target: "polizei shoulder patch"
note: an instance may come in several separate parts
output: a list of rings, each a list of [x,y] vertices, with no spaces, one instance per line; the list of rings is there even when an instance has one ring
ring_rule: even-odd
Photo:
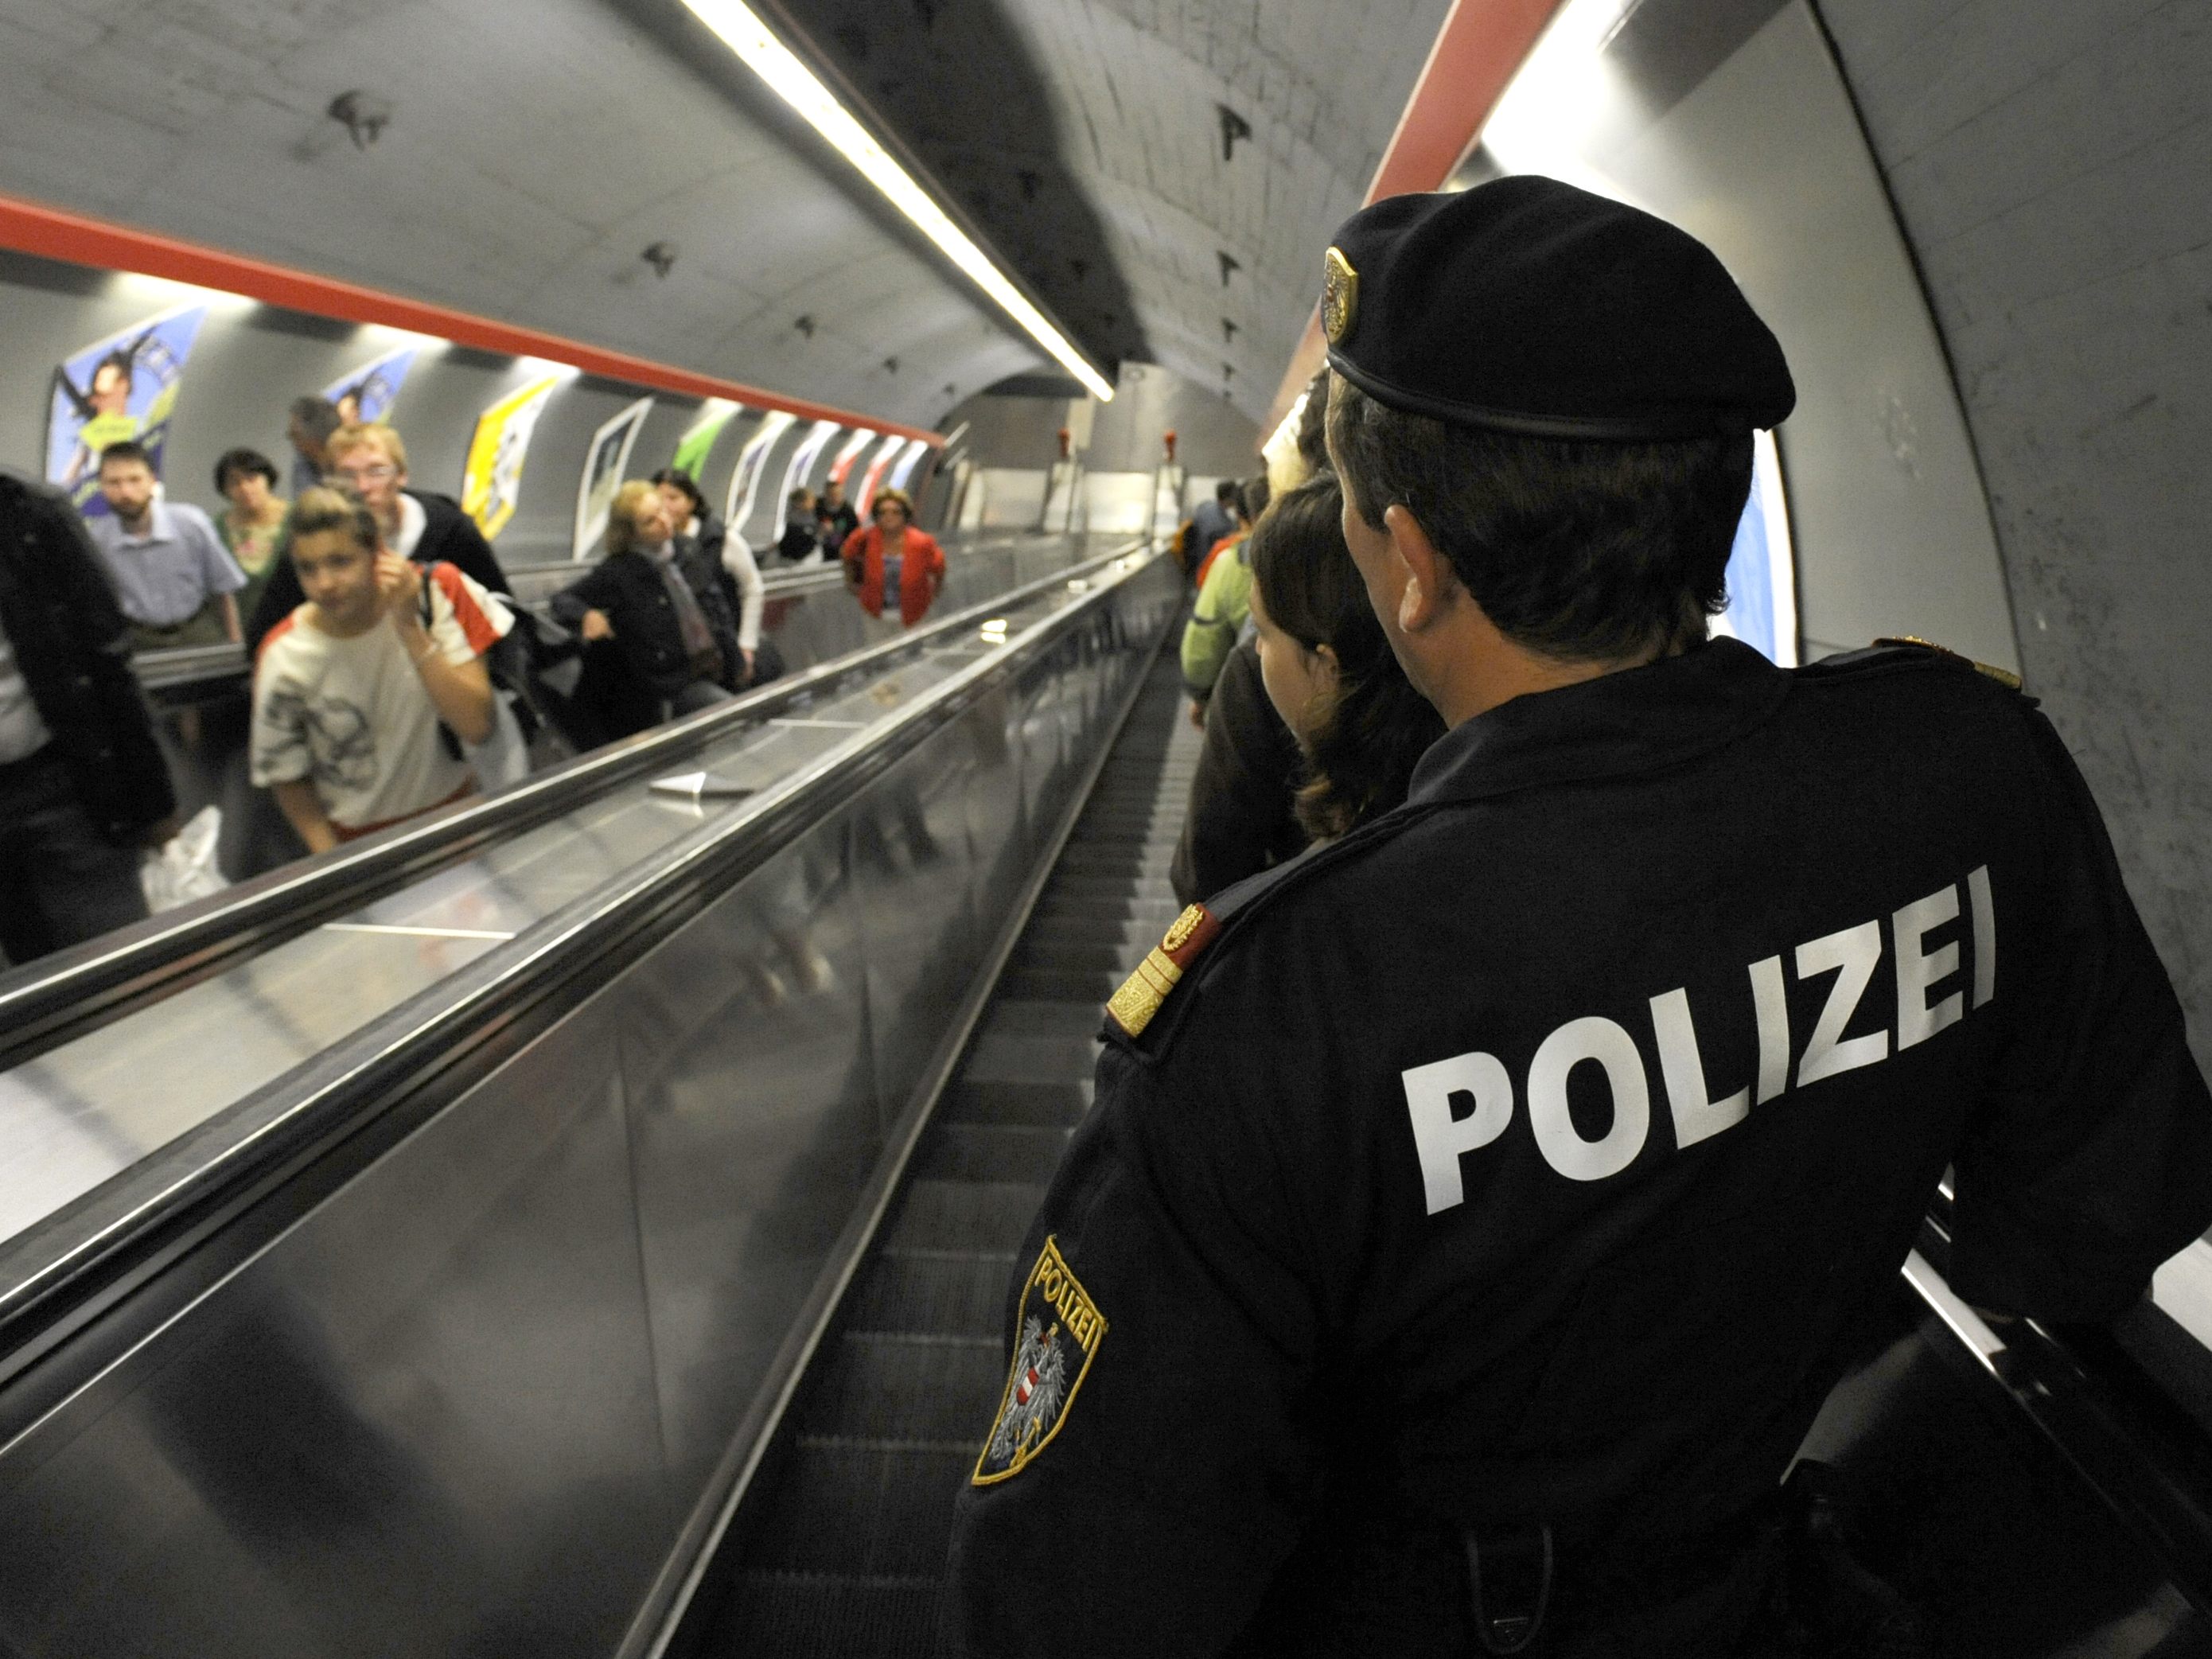
[[[1055,1238],[1048,1237],[1023,1291],[1017,1322],[1018,1334],[1012,1369],[1000,1407],[971,1480],[974,1486],[987,1486],[1013,1476],[1038,1455],[1061,1427],[1106,1332],[1107,1322],[1060,1254]]]

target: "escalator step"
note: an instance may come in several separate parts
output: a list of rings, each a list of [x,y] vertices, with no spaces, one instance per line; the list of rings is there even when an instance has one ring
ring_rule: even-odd
[[[1172,848],[1156,849],[1142,842],[1117,847],[1070,848],[1065,850],[1055,872],[1085,875],[1109,875],[1158,881],[1167,879]]]
[[[916,1251],[881,1253],[861,1274],[850,1322],[852,1329],[878,1334],[932,1334],[988,1339],[1002,1334],[1010,1284],[1015,1277],[1019,1257],[1010,1252]]]
[[[1063,915],[1033,921],[1020,938],[1022,951],[1058,944],[1117,945],[1133,952],[1133,959],[1140,957],[1160,940],[1161,931],[1150,922],[1121,918],[1106,921],[1093,917]]]
[[[1071,896],[1085,896],[1122,899],[1142,899],[1174,903],[1175,893],[1166,877],[1133,878],[1129,876],[1077,872],[1054,876],[1052,886],[1060,893]]]
[[[1018,1249],[1041,1204],[1045,1191],[1042,1182],[970,1182],[919,1178],[910,1184],[887,1235],[890,1249],[1012,1251]]]
[[[1028,998],[1089,1000],[1094,1006],[1103,1007],[1145,952],[1139,950],[1126,959],[1128,967],[1113,969],[1061,970],[1041,967],[1021,967],[1011,969],[1002,983],[1011,994]]]
[[[1088,1112],[1092,1095],[1092,1082],[1088,1074],[1080,1079],[1030,1083],[987,1080],[964,1076],[950,1086],[939,1109],[939,1121],[945,1123],[971,1122],[1071,1127]]]
[[[935,1125],[920,1149],[914,1167],[919,1177],[975,1182],[1048,1182],[1057,1168],[1069,1135],[1062,1127],[949,1123]]]
[[[1057,972],[1097,971],[1103,973],[1128,972],[1158,941],[1158,934],[1133,953],[1128,945],[1118,938],[1089,942],[1075,942],[1064,939],[1039,940],[1035,945],[1024,941],[1011,959],[1010,965],[1017,969],[1032,968]]]
[[[1087,1040],[1096,1036],[1100,1022],[1098,1007],[1087,998],[1075,1000],[1031,1000],[1003,997],[994,999],[978,1030],[982,1037],[1029,1038],[1045,1037]]]
[[[733,1583],[725,1620],[729,1653],[785,1659],[853,1659],[853,1656],[870,1656],[870,1659],[935,1659],[950,1650],[940,1647],[936,1630],[941,1585],[937,1578],[856,1580],[841,1576],[746,1571]]]
[[[848,1332],[841,1340],[818,1393],[807,1403],[801,1432],[810,1435],[879,1440],[922,1441],[979,1445],[997,1408],[1006,1379],[1007,1362],[1000,1338],[946,1338]]]
[[[1013,1034],[986,1030],[976,1038],[963,1073],[974,1080],[1035,1084],[1081,1081],[1091,1078],[1098,1047],[1088,1032],[1079,1037],[1061,1034]]]
[[[859,1577],[925,1577],[943,1574],[948,1552],[955,1498],[976,1463],[978,1447],[963,1442],[909,1443],[809,1438],[798,1441],[752,1565],[759,1570],[839,1574]]]
[[[1093,895],[1054,895],[1048,892],[1035,915],[1037,920],[1087,924],[1103,934],[1107,929],[1133,927],[1148,938],[1147,950],[1180,915],[1182,906],[1175,900],[1127,899]]]

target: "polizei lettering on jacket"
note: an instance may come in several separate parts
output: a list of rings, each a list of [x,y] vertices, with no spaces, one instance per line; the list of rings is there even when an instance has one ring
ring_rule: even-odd
[[[1721,1098],[1713,1097],[1686,988],[1650,997],[1648,1012],[1659,1066],[1657,1083],[1681,1148],[1726,1131],[1793,1086],[1801,1087],[1881,1060],[1936,1036],[1995,997],[1996,920],[1989,871],[1982,866],[1966,878],[1879,918],[1798,945],[1792,953],[1750,963],[1747,970],[1756,1037],[1751,1081]],[[1491,1053],[1474,1051],[1405,1070],[1401,1076],[1431,1215],[1464,1201],[1461,1158],[1499,1139],[1524,1102],[1531,1132],[1543,1158],[1563,1177],[1596,1182],[1624,1171],[1642,1152],[1650,1133],[1654,1085],[1635,1035],[1617,1020],[1594,1015],[1567,1020],[1538,1045],[1518,1097],[1506,1066]],[[1611,1123],[1597,1139],[1586,1139],[1569,1111],[1568,1079],[1583,1065],[1600,1067],[1611,1097]],[[1877,1030],[1846,1036],[1887,951],[1893,961],[1895,1018]],[[1809,982],[1830,975],[1826,1001],[1797,1048],[1790,1027],[1788,980]],[[1972,939],[1970,974],[1960,975],[1960,933]],[[1932,948],[1929,936],[1962,920],[1966,924]]]

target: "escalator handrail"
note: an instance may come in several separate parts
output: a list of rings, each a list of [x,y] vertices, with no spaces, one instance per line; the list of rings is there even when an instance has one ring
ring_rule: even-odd
[[[605,982],[592,971],[623,945],[673,932],[710,893],[724,890],[865,788],[931,734],[1089,623],[1116,590],[1165,555],[1109,554],[1081,568],[1104,571],[1074,603],[1019,634],[795,772],[653,854],[145,1158],[54,1215],[0,1243],[0,1376],[58,1326],[72,1327],[91,1311],[70,1289],[130,1284],[135,1244],[177,1235],[192,1216],[215,1211],[268,1172],[289,1169],[353,1135],[434,1076],[447,1059],[565,984]]]
[[[284,866],[137,925],[0,975],[0,1070],[15,1066],[173,987],[204,976],[216,964],[272,945],[330,916],[358,908],[404,879],[419,878],[487,842],[569,811],[610,788],[665,768],[732,729],[771,718],[858,672],[871,672],[1059,585],[1079,580],[1146,544],[1141,537],[997,594],[893,639],[861,647],[708,709],[574,758],[496,792],[474,797],[313,859]]]

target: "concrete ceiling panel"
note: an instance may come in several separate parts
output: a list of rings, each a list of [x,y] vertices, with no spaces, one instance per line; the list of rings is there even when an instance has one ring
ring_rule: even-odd
[[[926,423],[946,409],[945,383],[971,390],[1040,362],[1036,350],[730,64],[691,58],[675,0],[93,0],[65,7],[0,0],[0,189],[792,393]],[[785,0],[788,12],[1100,362],[1147,356],[1214,387],[1260,416],[1307,319],[1325,238],[1360,199],[1449,3],[1442,0],[1038,0],[891,4],[884,0]],[[390,101],[391,125],[364,150],[325,112],[337,94],[357,88]],[[640,256],[663,240],[679,250],[669,276],[655,277]],[[1224,158],[1222,106],[1251,128]],[[1238,264],[1224,287],[1218,254]]]

